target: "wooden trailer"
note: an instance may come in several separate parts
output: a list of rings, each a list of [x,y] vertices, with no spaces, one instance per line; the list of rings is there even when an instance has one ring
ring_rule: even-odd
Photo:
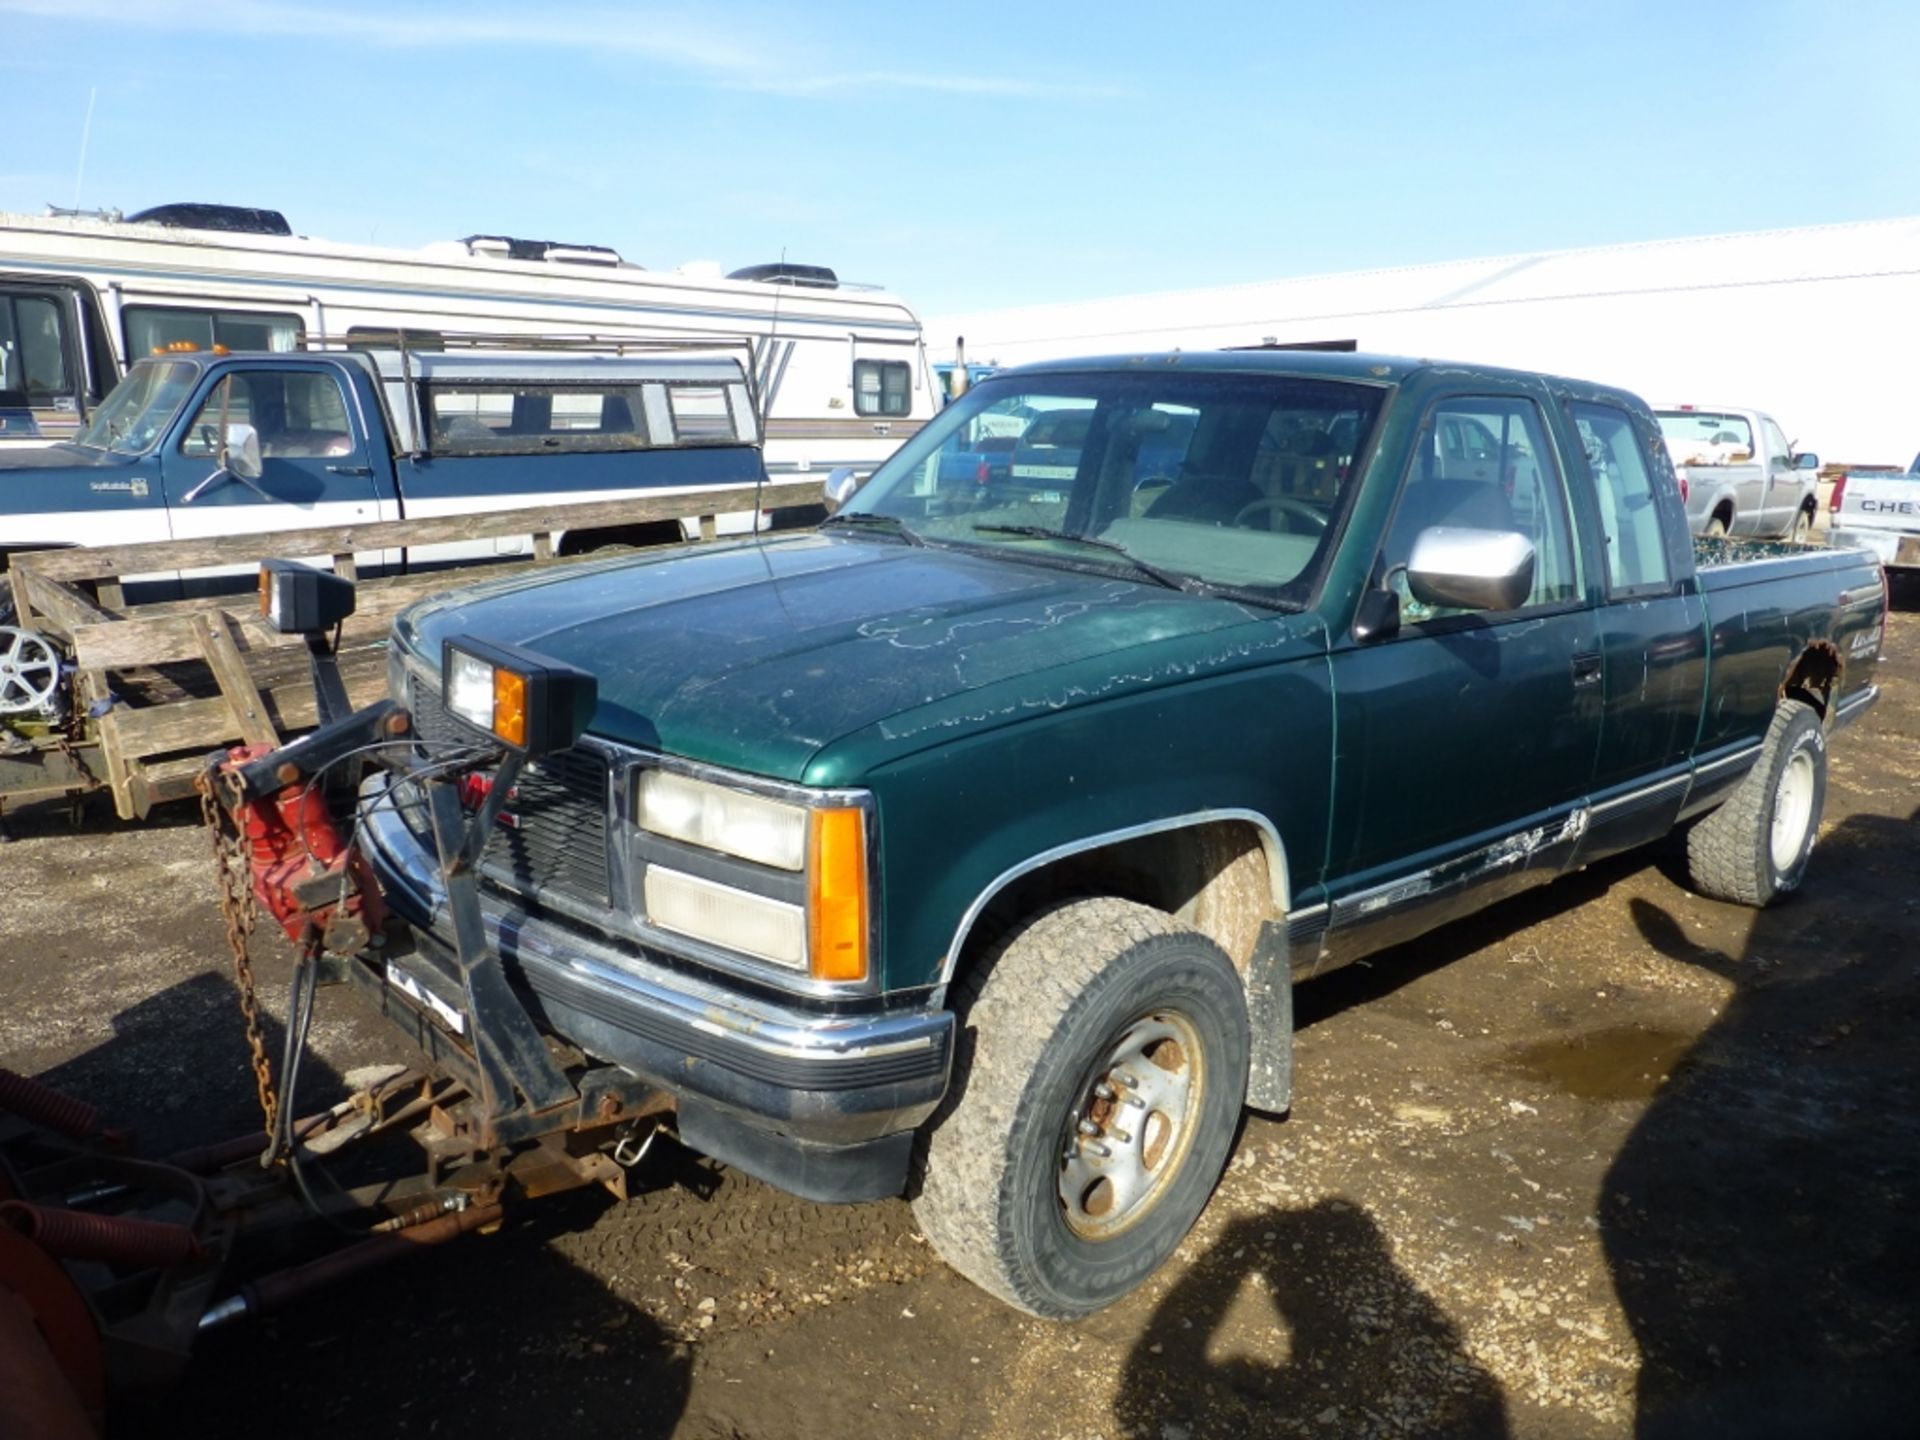
[[[123,577],[225,566],[250,566],[266,558],[331,556],[335,572],[353,577],[355,554],[506,536],[533,536],[533,557],[360,581],[355,615],[344,624],[339,643],[340,667],[351,702],[363,706],[385,693],[386,638],[393,616],[416,600],[497,575],[603,557],[604,552],[568,557],[556,555],[556,534],[673,519],[698,512],[702,542],[715,539],[718,515],[759,509],[797,517],[821,504],[820,484],[807,481],[586,503],[565,503],[480,514],[133,545],[14,553],[8,571],[20,627],[49,639],[75,667],[56,711],[34,725],[13,724],[0,737],[0,815],[7,803],[110,789],[118,816],[137,819],[161,802],[188,797],[209,752],[237,743],[277,745],[315,726],[316,705],[303,641],[274,632],[261,621],[254,592],[128,606]]]

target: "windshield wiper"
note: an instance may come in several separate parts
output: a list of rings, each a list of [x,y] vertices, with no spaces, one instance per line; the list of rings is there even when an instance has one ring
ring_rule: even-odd
[[[821,528],[837,525],[871,527],[884,530],[895,535],[909,545],[923,546],[927,543],[923,537],[906,525],[904,520],[896,516],[874,512],[841,511],[821,521]]]
[[[1191,576],[1180,575],[1160,568],[1138,557],[1117,542],[1083,534],[1034,525],[976,524],[971,528],[978,533],[1002,534],[1075,543],[1104,550],[1119,555],[1137,572],[1168,588],[1195,594],[1205,588],[1204,583]]]

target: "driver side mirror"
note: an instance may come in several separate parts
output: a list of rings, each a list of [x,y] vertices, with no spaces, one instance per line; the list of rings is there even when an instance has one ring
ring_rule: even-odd
[[[231,422],[226,425],[219,460],[220,465],[242,481],[250,482],[260,479],[262,472],[262,458],[258,432],[250,423]]]
[[[1409,592],[1425,604],[1472,610],[1507,611],[1520,607],[1531,593],[1536,559],[1532,541],[1517,532],[1452,526],[1435,526],[1419,532],[1406,570]]]
[[[1820,460],[1817,454],[1811,453],[1801,453],[1794,457],[1794,467],[1798,470],[1818,470],[1820,466]]]
[[[825,505],[829,514],[834,513],[851,498],[859,487],[860,481],[852,467],[843,466],[832,469],[823,484],[823,493]]]

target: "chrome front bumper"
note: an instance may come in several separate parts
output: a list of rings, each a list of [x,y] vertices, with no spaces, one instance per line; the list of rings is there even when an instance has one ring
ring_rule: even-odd
[[[911,1132],[931,1114],[946,1090],[954,1033],[952,1012],[926,1009],[838,1012],[780,1003],[702,978],[641,947],[610,943],[483,887],[481,901],[487,944],[499,955],[540,1026],[589,1054],[663,1086],[679,1100],[681,1134],[696,1147],[812,1199],[858,1199],[896,1192],[904,1182]],[[438,948],[451,949],[451,929],[435,856],[383,795],[388,778],[376,774],[362,791],[359,833],[391,906]]]

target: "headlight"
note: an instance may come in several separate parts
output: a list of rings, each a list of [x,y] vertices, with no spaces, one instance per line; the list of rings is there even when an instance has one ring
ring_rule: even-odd
[[[597,683],[592,675],[518,646],[495,644],[464,635],[447,639],[443,644],[442,701],[451,716],[531,759],[565,749],[575,743],[590,721],[597,701]]]
[[[642,770],[637,787],[636,818],[642,831],[805,877],[798,891],[786,882],[787,894],[803,896],[803,905],[685,873],[657,856],[649,858],[643,888],[648,920],[660,927],[829,982],[856,983],[868,980],[870,924],[866,810],[857,804],[806,804],[772,798],[661,769]]]
[[[799,907],[752,894],[656,864],[648,866],[643,887],[649,919],[656,925],[795,970],[807,969],[805,916]]]
[[[783,870],[801,871],[805,860],[807,811],[797,806],[657,769],[643,771],[639,784],[637,819],[643,830]]]

